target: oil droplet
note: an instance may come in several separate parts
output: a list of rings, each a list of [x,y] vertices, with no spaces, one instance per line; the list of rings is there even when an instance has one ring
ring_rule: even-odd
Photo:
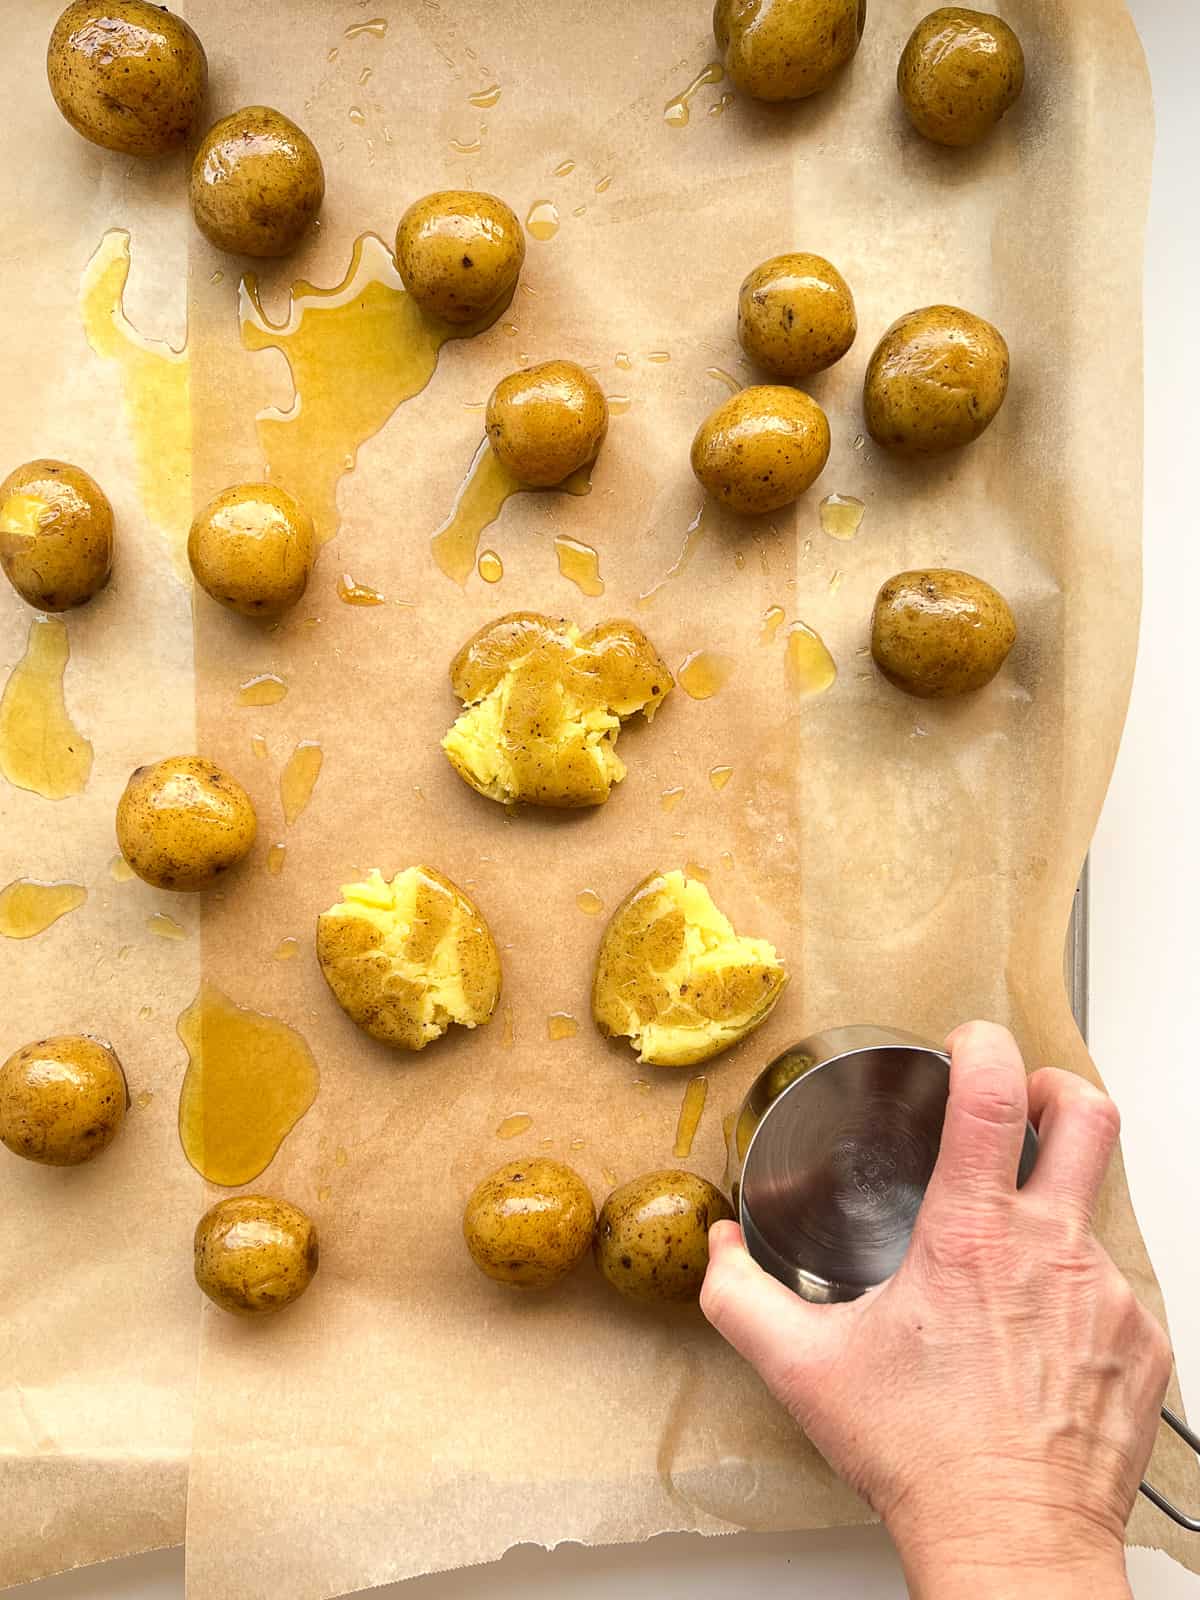
[[[146,1021],[151,1019],[153,1015],[152,1008],[148,1005],[144,1005],[139,1008],[138,1015],[139,1020]]]
[[[112,229],[105,233],[83,272],[79,297],[80,316],[88,343],[97,356],[116,362],[120,370],[123,403],[133,442],[141,506],[166,543],[179,576],[190,582],[186,543],[192,516],[191,491],[192,436],[189,363],[185,352],[142,337],[125,316],[123,297],[130,269],[130,235],[126,229]]]
[[[453,138],[448,142],[453,153],[461,155],[471,155],[480,153],[482,149],[482,140],[478,138],[470,141],[461,141]]]
[[[135,1103],[136,1107],[141,1111],[147,1109],[154,1099],[153,1091],[143,1090],[136,1096]]]
[[[54,800],[82,793],[91,774],[93,745],[76,729],[66,709],[62,678],[69,658],[69,639],[65,624],[60,619],[36,617],[31,623],[25,655],[11,670],[0,704],[0,769],[11,784]]]
[[[318,1068],[303,1037],[277,1019],[238,1005],[207,983],[202,985],[195,1001],[178,1019],[178,1033],[190,1056],[179,1100],[179,1133],[184,1152],[192,1166],[210,1182],[231,1187],[249,1182],[267,1167],[289,1132],[315,1101],[319,1082]]]
[[[346,1167],[348,1160],[348,1153],[344,1147],[338,1146],[335,1152],[335,1164],[338,1168],[342,1168]]]
[[[560,222],[558,209],[554,203],[547,199],[533,203],[526,218],[526,227],[531,236],[537,240],[545,242],[553,238],[559,229]]]
[[[709,780],[713,790],[720,792],[728,783],[735,769],[730,765],[716,765],[710,769]]]
[[[620,415],[628,412],[632,403],[630,397],[625,395],[606,395],[606,402],[610,415]]]
[[[852,448],[856,450],[861,450],[865,443],[865,437],[860,432],[854,439],[852,443]]]
[[[27,879],[15,879],[0,891],[0,934],[6,938],[23,940],[40,934],[60,918],[83,904],[88,897],[84,886],[63,882],[50,883]]]
[[[298,744],[282,770],[280,778],[280,790],[285,822],[289,827],[293,825],[308,805],[323,764],[323,750],[318,742],[305,740]]]
[[[700,863],[690,860],[685,863],[685,876],[697,880],[702,883],[707,883],[711,876],[710,870]]]
[[[159,937],[173,941],[180,941],[187,938],[187,933],[183,926],[168,914],[154,911],[147,919],[147,926],[150,931]]]
[[[224,281],[225,273],[221,270],[217,268],[210,276],[210,283],[217,285]]]
[[[599,556],[594,548],[574,539],[564,536],[557,536],[554,541],[560,575],[573,582],[584,595],[595,598],[604,593],[605,586],[599,575]]]
[[[572,209],[571,215],[576,218],[579,218],[586,214],[587,206],[582,204]]]
[[[319,1202],[323,1203],[328,1201],[331,1197],[332,1193],[332,1189],[330,1185],[326,1183],[319,1185],[317,1192],[317,1197]]]
[[[685,793],[684,787],[680,786],[666,788],[662,793],[660,801],[662,810],[668,814],[674,811]]]
[[[497,105],[502,96],[502,89],[497,83],[467,95],[468,102],[473,106],[480,109],[490,109]]]
[[[744,552],[737,549],[734,553],[734,560],[735,568],[740,571],[745,569],[746,561]]]
[[[457,494],[449,517],[431,538],[431,548],[435,562],[443,573],[461,586],[465,585],[475,566],[479,538],[483,530],[497,519],[506,499],[523,488],[520,482],[498,458],[485,437],[479,445]]]
[[[282,843],[274,843],[268,848],[267,859],[267,867],[270,874],[278,876],[282,872],[286,856],[286,845]]]
[[[785,618],[785,612],[782,606],[776,604],[771,606],[764,612],[762,617],[758,641],[760,645],[770,645],[773,641]]]
[[[327,60],[332,63],[337,60],[339,53],[339,49],[335,46],[330,49],[327,53]]]
[[[705,368],[706,375],[714,380],[723,384],[733,394],[739,393],[743,387],[741,382],[733,375],[723,369],[716,367]]]
[[[569,1148],[576,1151],[584,1148],[586,1141],[581,1137],[575,1137],[569,1143]]]
[[[647,353],[645,358],[649,363],[658,364],[665,364],[670,362],[671,358],[670,353],[665,350],[654,350]]]
[[[661,578],[639,596],[638,609],[645,609],[664,586],[681,575],[693,558],[705,531],[705,521],[708,501],[701,506],[687,527],[682,547],[676,561]]]
[[[361,70],[359,75],[358,82],[360,86],[365,86],[369,81],[372,75],[372,68],[369,66],[364,66]]]
[[[344,603],[355,606],[377,606],[386,602],[383,593],[368,585],[358,582],[348,573],[343,573],[339,578],[337,584],[338,598]]]
[[[127,882],[132,880],[135,876],[133,869],[121,854],[117,853],[109,861],[109,875],[115,882]]]
[[[602,1166],[601,1171],[601,1175],[605,1182],[611,1186],[615,1186],[618,1181],[616,1172],[608,1166]]]
[[[505,1048],[511,1048],[514,1044],[516,1038],[513,1011],[511,1004],[506,1004],[504,1010],[502,1043]]]
[[[381,38],[386,35],[388,24],[387,19],[380,17],[347,26],[344,32],[344,37],[350,39],[366,34]]]
[[[501,325],[503,333],[509,337],[516,337],[519,331],[517,325],[513,323],[507,322]]]
[[[299,940],[294,936],[287,936],[280,941],[273,953],[273,959],[281,962],[293,959],[299,952],[300,947]]]
[[[496,551],[488,549],[479,556],[478,569],[480,577],[491,585],[502,580],[504,570],[502,560]]]
[[[796,622],[788,629],[785,660],[785,674],[788,688],[794,694],[808,696],[819,694],[829,689],[836,679],[837,668],[829,651],[817,633],[802,622]]]
[[[626,352],[617,352],[614,358],[614,365],[621,370],[627,371],[632,369],[633,363],[631,356]]]
[[[708,1085],[706,1076],[699,1076],[690,1080],[686,1087],[678,1119],[673,1155],[677,1159],[684,1159],[690,1156],[695,1135],[699,1126],[705,1105]]]
[[[284,679],[277,674],[266,673],[254,676],[242,682],[239,687],[238,703],[243,706],[259,707],[277,703],[287,695],[287,685]]]
[[[554,1012],[547,1018],[547,1028],[548,1038],[555,1041],[573,1037],[578,1031],[577,1019],[572,1015],[562,1012]]]
[[[572,160],[568,159],[561,162],[553,170],[553,175],[557,177],[565,177],[575,170],[576,163]]]
[[[598,180],[595,186],[595,192],[599,194],[604,193],[610,188],[613,181],[613,175],[605,175]]]
[[[354,124],[360,126],[365,124],[366,120],[366,116],[363,110],[359,107],[355,105],[349,108],[348,115],[349,120]]]
[[[702,86],[719,83],[724,78],[724,69],[719,62],[711,62],[703,69],[682,92],[668,101],[664,109],[664,117],[669,126],[680,128],[686,126],[690,119],[690,108],[692,99]]]
[[[268,746],[265,737],[260,734],[256,734],[251,736],[251,748],[254,755],[260,759],[265,759],[268,754]]]
[[[642,1095],[648,1095],[651,1091],[651,1085],[648,1080],[638,1078],[633,1081],[633,1086],[636,1092]]]
[[[830,576],[828,585],[828,589],[831,594],[835,594],[840,588],[844,578],[844,572],[840,569],[835,569]]]
[[[516,1137],[532,1126],[533,1118],[527,1114],[520,1113],[511,1115],[502,1120],[495,1130],[496,1137],[506,1140]]]
[[[685,659],[676,673],[676,681],[692,699],[707,699],[716,694],[729,680],[735,664],[732,658],[717,651],[700,650],[690,653]]]
[[[707,114],[711,117],[721,116],[734,102],[735,96],[732,92],[726,91],[721,95],[719,99],[710,106]]]
[[[588,915],[598,915],[604,910],[604,903],[600,895],[595,891],[589,888],[585,888],[576,895],[576,903],[579,910]]]
[[[822,530],[829,536],[842,541],[852,540],[859,531],[865,512],[865,503],[854,497],[849,497],[834,493],[827,496],[821,501],[819,511]]]

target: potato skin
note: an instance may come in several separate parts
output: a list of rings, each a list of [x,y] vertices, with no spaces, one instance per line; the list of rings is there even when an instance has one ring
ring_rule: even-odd
[[[138,156],[156,155],[182,145],[196,121],[207,92],[207,60],[199,37],[183,19],[146,0],[75,0],[61,14],[51,34],[47,52],[47,73],[53,98],[66,121],[88,141],[108,149]]]
[[[207,132],[194,157],[189,182],[189,199],[195,223],[210,242],[221,251],[261,258],[284,257],[298,244],[320,209],[325,191],[324,171],[318,152],[306,134],[280,111],[260,105],[245,107],[219,121]]]
[[[122,1065],[111,1047],[88,1035],[61,1035],[31,1043],[15,1051],[0,1067],[0,1141],[16,1154],[34,1162],[54,1166],[75,1166],[90,1161],[110,1144],[121,1129],[130,1098]]]
[[[555,360],[509,374],[495,386],[487,404],[486,430],[494,452],[518,479],[537,488],[561,484],[569,475],[594,460],[608,427],[608,408],[605,396],[593,377],[573,361]]]
[[[199,1287],[220,1309],[235,1315],[251,1317],[275,1313],[298,1299],[307,1289],[319,1266],[319,1247],[316,1227],[303,1211],[289,1202],[264,1195],[253,1194],[229,1197],[216,1203],[200,1220],[194,1234],[194,1272]]]
[[[188,557],[195,580],[217,602],[246,617],[277,618],[295,605],[305,592],[315,558],[316,542],[312,517],[287,491],[268,482],[237,484],[219,493],[196,517],[189,532]]]
[[[658,1170],[631,1180],[610,1193],[601,1210],[595,1234],[595,1257],[601,1273],[613,1287],[631,1300],[659,1303],[698,1300],[708,1261],[708,1230],[712,1223],[732,1217],[730,1206],[717,1188],[705,1179],[684,1170]]]
[[[13,587],[28,604],[41,611],[60,612],[84,604],[107,584],[111,572],[113,549],[113,512],[105,493],[86,471],[66,462],[45,458],[27,462],[11,472],[0,486],[0,564]]]
[[[1022,93],[1025,75],[1024,55],[1017,34],[1000,18],[988,13],[955,6],[937,9],[917,24],[898,62],[897,85],[906,112],[915,130],[929,140],[945,146],[965,147],[984,139]]]
[[[981,689],[998,673],[1016,638],[1016,623],[1004,598],[987,583],[967,573],[951,569],[927,569],[898,573],[881,587],[873,610],[871,647],[873,657],[882,674],[897,687],[919,698],[949,698]]]
[[[398,270],[407,290],[426,313],[451,324],[466,324],[503,308],[514,291],[525,257],[525,236],[518,218],[504,201],[486,192],[450,190],[425,195],[406,210],[398,225],[395,250]]]
[[[716,0],[713,13],[713,33],[726,70],[736,87],[754,98],[770,101],[803,99],[828,87],[857,50],[865,24],[866,0]]]
[[[716,407],[698,428],[691,449],[691,466],[696,477],[709,494],[736,513],[758,515],[792,503],[814,483],[826,465],[830,448],[830,430],[824,411],[811,397],[799,390],[775,385],[749,386]]]
[[[479,1270],[496,1281],[522,1288],[543,1288],[561,1279],[586,1255],[592,1243],[596,1218],[591,1194],[574,1169],[546,1157],[507,1162],[479,1184],[467,1202],[462,1229],[469,1253]]]
[[[777,255],[761,263],[742,281],[738,301],[738,338],[747,356],[774,378],[784,382],[796,381],[834,365],[851,349],[858,328],[853,296],[843,277],[827,259],[807,251]]]
[[[156,887],[180,891],[202,890],[249,853],[257,833],[256,813],[248,795],[230,775],[215,764],[199,756],[185,755],[165,759],[134,770],[118,803],[116,826],[119,847],[128,864],[140,878]]]
[[[910,312],[891,324],[876,347],[866,371],[863,402],[865,419],[871,436],[883,446],[901,455],[931,455],[962,447],[978,438],[994,419],[1006,396],[1010,370],[1009,348],[999,330],[979,316],[952,306],[935,305]]]

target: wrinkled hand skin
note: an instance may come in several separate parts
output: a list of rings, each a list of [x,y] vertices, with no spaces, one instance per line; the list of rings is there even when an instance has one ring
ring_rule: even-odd
[[[1042,1069],[1028,1078],[1012,1035],[989,1023],[970,1023],[950,1035],[951,1091],[939,1157],[905,1260],[893,1279],[849,1305],[818,1306],[802,1301],[751,1261],[732,1222],[714,1226],[701,1304],[707,1318],[754,1367],[834,1468],[880,1512],[899,1550],[915,1600],[995,1600],[1127,1597],[1122,1537],[1155,1436],[1172,1358],[1166,1334],[1137,1299],[1092,1232],[1091,1219],[1119,1131],[1118,1113],[1108,1097],[1072,1073]],[[1041,1136],[1036,1170],[1018,1193],[1015,1183],[1027,1115]]]

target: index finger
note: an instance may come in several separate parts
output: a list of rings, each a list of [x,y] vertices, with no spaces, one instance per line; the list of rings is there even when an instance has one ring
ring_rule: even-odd
[[[937,1161],[928,1192],[934,1201],[964,1194],[978,1196],[1014,1194],[1029,1108],[1025,1068],[1015,1041],[1007,1029],[987,1022],[971,1022],[955,1030],[946,1041],[951,1057],[949,1098]]]

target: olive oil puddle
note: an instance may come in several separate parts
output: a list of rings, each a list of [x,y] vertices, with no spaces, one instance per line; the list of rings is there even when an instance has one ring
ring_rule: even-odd
[[[37,936],[63,916],[83,905],[87,898],[87,890],[81,885],[64,882],[49,883],[28,879],[16,879],[0,891],[0,935],[10,939],[25,939]]]
[[[792,694],[800,696],[813,696],[824,692],[832,686],[837,676],[837,666],[819,634],[802,622],[796,622],[788,630],[785,651],[785,676],[788,689]]]
[[[829,536],[843,542],[855,539],[865,515],[865,503],[859,499],[834,493],[827,496],[820,502],[819,513],[822,530]]]
[[[69,640],[66,626],[60,619],[37,617],[31,622],[26,654],[11,670],[0,704],[0,769],[11,784],[55,801],[83,792],[92,769],[93,747],[74,725],[66,708],[63,679],[69,656]]]
[[[721,82],[725,76],[723,66],[718,62],[711,62],[690,82],[684,90],[667,102],[664,108],[664,119],[670,127],[679,128],[687,126],[690,120],[691,104],[694,97],[702,87]]]
[[[639,609],[646,609],[661,590],[684,572],[692,560],[704,534],[708,502],[705,501],[687,526],[683,543],[678,557],[665,574],[640,595],[637,603]]]
[[[286,824],[291,827],[307,807],[323,765],[323,752],[320,744],[313,741],[303,741],[298,744],[282,770],[280,781],[281,800]],[[282,864],[282,847],[271,847],[280,849],[280,867]]]
[[[720,652],[700,650],[688,654],[676,673],[676,681],[691,698],[700,700],[709,698],[719,692],[729,680],[735,665],[733,658]]]
[[[690,1156],[695,1136],[698,1130],[705,1106],[708,1087],[708,1079],[702,1075],[690,1080],[686,1087],[678,1119],[673,1154],[676,1159],[684,1159]],[[694,870],[689,875],[695,876]]]
[[[599,574],[599,554],[593,547],[566,536],[557,536],[554,541],[559,573],[573,583],[587,597],[598,597],[605,592],[605,585]]]

